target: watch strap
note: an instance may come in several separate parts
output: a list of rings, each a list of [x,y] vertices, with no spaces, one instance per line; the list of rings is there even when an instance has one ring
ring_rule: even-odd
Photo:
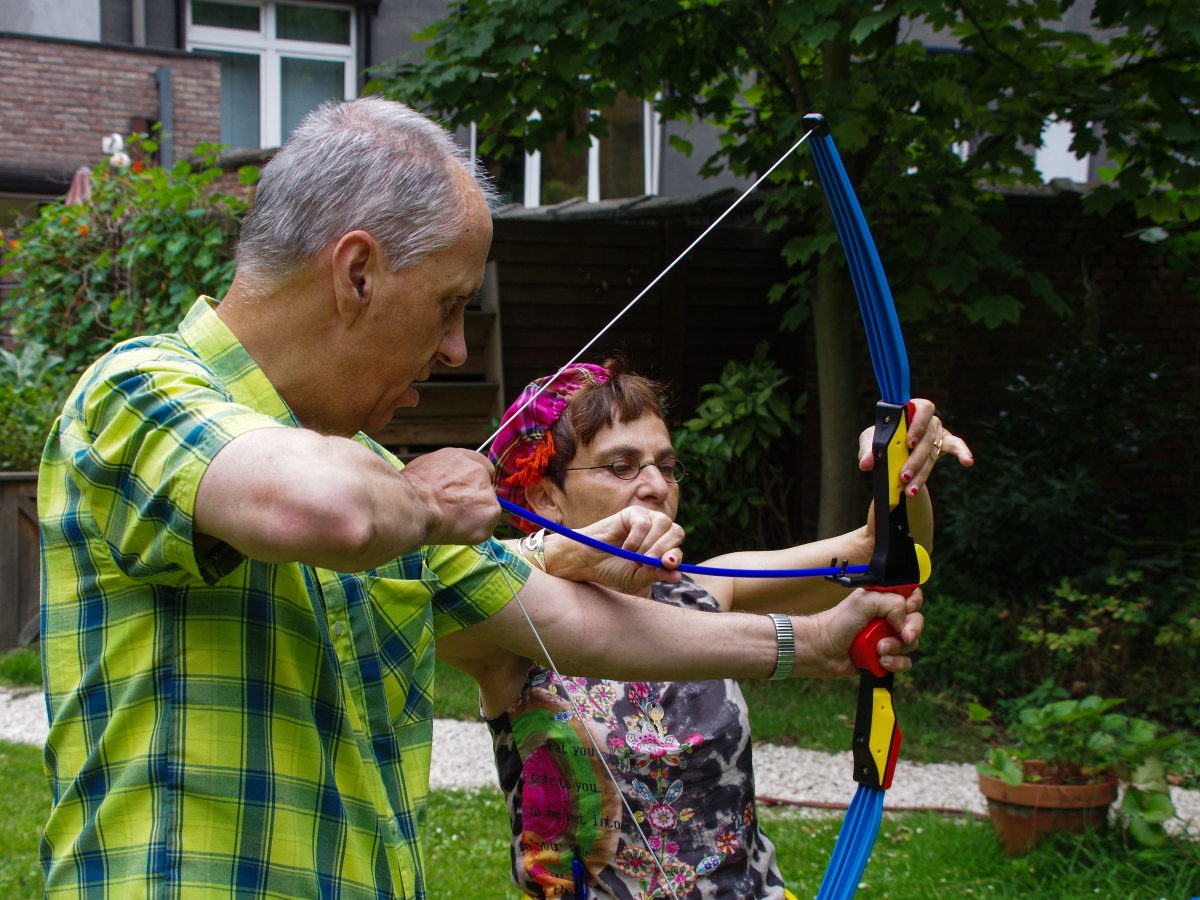
[[[790,676],[795,660],[795,639],[793,625],[789,616],[781,613],[772,613],[768,615],[775,625],[778,650],[777,665],[769,680],[784,680]]]

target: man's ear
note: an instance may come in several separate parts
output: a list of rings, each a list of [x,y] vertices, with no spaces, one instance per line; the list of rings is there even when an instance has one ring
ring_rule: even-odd
[[[339,314],[347,328],[352,326],[365,311],[378,285],[383,259],[382,251],[377,241],[367,232],[359,230],[347,233],[334,243],[331,258],[331,273],[335,300]]]
[[[564,522],[564,514],[559,504],[558,492],[554,486],[547,486],[544,480],[528,486],[525,492],[526,503],[533,512],[558,523]]]

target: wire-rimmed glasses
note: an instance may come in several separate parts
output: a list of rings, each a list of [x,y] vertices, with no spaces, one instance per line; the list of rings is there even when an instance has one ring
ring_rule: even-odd
[[[669,457],[657,462],[643,463],[633,455],[620,455],[606,465],[583,467],[568,467],[559,471],[607,469],[620,480],[631,481],[637,478],[644,467],[656,467],[668,484],[677,484],[686,476],[686,469],[683,463],[675,457]]]

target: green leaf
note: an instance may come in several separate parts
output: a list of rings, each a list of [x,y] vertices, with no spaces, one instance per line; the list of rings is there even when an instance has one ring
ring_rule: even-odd
[[[977,322],[982,321],[989,329],[994,329],[1007,322],[1016,322],[1024,305],[1010,295],[993,296],[989,295],[984,295],[976,298],[967,311],[968,317],[971,322]]]
[[[987,721],[992,717],[992,711],[977,703],[971,702],[967,702],[967,708],[969,721],[975,723]]]
[[[686,157],[690,158],[693,151],[693,144],[680,136],[672,134],[668,138],[668,145]]]
[[[900,10],[895,7],[869,15],[860,20],[851,31],[850,36],[851,43],[860,44],[868,37],[880,28],[900,15]]]
[[[1134,839],[1143,846],[1153,848],[1160,848],[1165,842],[1165,833],[1142,817],[1131,819],[1129,826],[1129,832]]]
[[[240,167],[237,171],[239,183],[245,186],[250,186],[256,184],[260,176],[260,169],[256,166],[248,165]]]

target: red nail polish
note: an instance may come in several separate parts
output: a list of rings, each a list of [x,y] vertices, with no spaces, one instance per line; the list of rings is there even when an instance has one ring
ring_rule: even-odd
[[[910,495],[915,497],[918,493],[918,488],[914,486],[914,487],[910,488],[909,491]]]
[[[901,476],[902,480],[906,482],[906,483],[912,480],[912,474],[908,472],[904,472]]]

